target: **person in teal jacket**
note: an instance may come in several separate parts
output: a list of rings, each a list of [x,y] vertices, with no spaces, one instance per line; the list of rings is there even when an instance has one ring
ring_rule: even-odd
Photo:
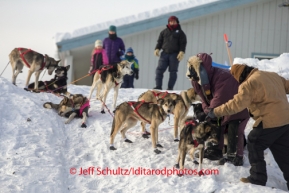
[[[122,82],[121,88],[134,88],[134,78],[138,80],[139,76],[139,65],[138,61],[135,56],[132,48],[130,46],[127,50],[125,56],[121,59],[124,60],[128,60],[129,62],[133,62],[131,66],[131,67],[134,72],[134,74],[132,75],[125,75],[123,79],[123,84]]]

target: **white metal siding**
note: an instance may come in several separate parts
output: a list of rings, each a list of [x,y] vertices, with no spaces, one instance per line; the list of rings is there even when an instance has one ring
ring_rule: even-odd
[[[184,59],[179,65],[178,77],[175,89],[181,90],[191,87],[189,80],[185,77],[186,69],[186,62],[190,56],[194,55],[200,52],[212,53],[213,61],[224,64],[224,62],[230,63],[228,57],[223,38],[225,32],[233,43],[231,50],[233,57],[250,58],[253,52],[268,54],[281,54],[289,51],[288,30],[289,11],[288,8],[279,8],[278,4],[282,4],[282,0],[274,0],[272,1],[266,1],[249,6],[241,7],[224,12],[193,20],[183,23],[181,22],[182,29],[186,33],[188,42]],[[149,31],[143,33],[123,38],[125,43],[126,47],[133,47],[140,63],[140,79],[135,81],[135,87],[140,88],[153,88],[155,85],[155,71],[158,59],[153,54],[154,49],[159,33],[164,27]],[[169,72],[167,70],[163,80],[163,89],[167,89],[168,76]]]
[[[187,45],[184,59],[180,62],[179,67],[178,78],[174,90],[180,90],[187,89],[191,87],[189,80],[185,77],[186,69],[186,62],[190,56],[194,55],[201,52],[213,53],[212,57],[214,62],[224,64],[225,60],[229,65],[229,61],[222,34],[226,33],[233,44],[231,48],[232,57],[250,58],[252,53],[277,54],[281,54],[285,52],[289,52],[289,8],[280,8],[277,6],[283,2],[280,0],[264,1],[256,4],[239,7],[234,9],[200,18],[193,19],[188,21],[181,21],[181,26],[187,37]],[[157,29],[145,31],[141,33],[130,35],[123,38],[126,48],[130,47],[134,48],[134,52],[140,63],[140,79],[135,81],[135,88],[145,88],[152,89],[155,85],[155,72],[158,62],[158,58],[154,56],[153,52],[160,32],[164,29],[166,24]],[[87,73],[89,63],[90,53],[94,45],[90,45],[86,55],[85,63],[79,64],[86,66],[84,74]],[[169,72],[167,70],[164,75],[163,84],[163,89],[167,88]],[[77,57],[73,55],[74,61],[80,62]]]

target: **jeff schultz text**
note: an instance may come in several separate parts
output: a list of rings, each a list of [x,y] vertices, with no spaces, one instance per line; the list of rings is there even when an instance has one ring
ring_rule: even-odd
[[[112,169],[107,167],[103,168],[99,167],[92,167],[84,168],[80,167],[78,172],[76,168],[70,168],[70,173],[73,175],[104,175],[102,176],[111,175],[161,175],[168,176],[181,174],[184,175],[200,175],[200,170],[198,173],[197,169],[185,169],[181,170],[174,168],[168,168],[164,167],[163,169],[152,169],[140,167],[133,168],[135,167],[125,168],[123,168],[119,167],[115,169]],[[202,169],[203,176],[204,175],[219,175],[219,170],[217,169]]]

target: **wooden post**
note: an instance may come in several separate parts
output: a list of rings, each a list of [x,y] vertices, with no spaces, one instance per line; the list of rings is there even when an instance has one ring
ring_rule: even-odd
[[[224,38],[226,45],[226,47],[229,59],[230,63],[230,66],[234,65],[233,64],[232,57],[228,43],[228,39],[227,34],[224,34]]]

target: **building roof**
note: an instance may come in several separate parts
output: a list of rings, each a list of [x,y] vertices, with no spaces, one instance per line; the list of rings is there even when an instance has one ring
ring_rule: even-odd
[[[163,26],[167,23],[168,18],[172,15],[176,15],[179,19],[180,23],[199,17],[205,16],[211,14],[217,13],[232,8],[244,5],[261,1],[262,0],[218,0],[220,1],[215,1],[205,4],[198,6],[193,7],[168,13],[158,16],[131,23],[118,26],[117,27],[118,32],[117,32],[119,36],[125,36],[136,33],[144,31],[153,29],[158,27]],[[56,43],[58,48],[60,52],[69,50],[88,45],[93,44],[96,39],[104,39],[107,35],[107,29],[102,30],[80,36],[69,39],[62,40]]]

